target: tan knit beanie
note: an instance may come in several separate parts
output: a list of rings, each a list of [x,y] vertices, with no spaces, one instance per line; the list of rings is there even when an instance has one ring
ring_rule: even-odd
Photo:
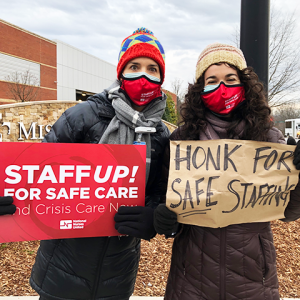
[[[196,80],[205,72],[207,68],[213,64],[217,63],[224,62],[231,64],[235,66],[241,70],[247,67],[246,61],[243,54],[241,50],[233,46],[225,44],[218,43],[214,43],[209,45],[203,50],[198,59],[196,67]]]

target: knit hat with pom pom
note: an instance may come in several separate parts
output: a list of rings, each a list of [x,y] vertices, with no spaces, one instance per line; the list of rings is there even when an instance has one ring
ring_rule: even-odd
[[[151,31],[145,28],[141,27],[134,31],[133,34],[124,39],[121,45],[121,49],[119,55],[117,69],[117,76],[119,80],[123,70],[128,62],[133,59],[139,57],[147,57],[152,59],[157,62],[160,68],[162,82],[164,81],[165,73],[165,55],[164,50],[162,46],[158,40]]]
[[[209,45],[203,50],[198,59],[196,67],[196,80],[205,72],[208,67],[212,65],[217,63],[224,62],[231,64],[235,66],[241,70],[247,67],[246,61],[242,51],[235,47],[230,45],[219,43],[214,43]]]

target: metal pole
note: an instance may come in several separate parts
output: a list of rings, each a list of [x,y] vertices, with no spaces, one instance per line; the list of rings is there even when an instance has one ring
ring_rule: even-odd
[[[259,78],[264,84],[267,92],[268,90],[269,66],[269,30],[270,8],[270,0],[241,0],[241,11],[240,34],[240,47],[244,54],[247,62],[247,65],[253,67]]]

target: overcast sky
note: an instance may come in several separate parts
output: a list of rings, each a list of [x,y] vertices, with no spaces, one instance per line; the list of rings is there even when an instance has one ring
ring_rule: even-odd
[[[196,61],[200,53],[206,45],[217,41],[233,44],[234,34],[240,23],[240,10],[241,0],[154,0],[150,1],[138,0],[24,0],[0,0],[1,7],[0,12],[0,18],[13,24],[52,40],[58,39],[109,62],[116,65],[121,41],[139,27],[145,27],[152,30],[163,46],[166,53],[166,76],[165,87],[171,89],[170,83],[176,78],[182,79],[185,84],[193,81]],[[296,11],[296,16],[300,21],[299,0],[271,0],[271,5],[282,13]]]

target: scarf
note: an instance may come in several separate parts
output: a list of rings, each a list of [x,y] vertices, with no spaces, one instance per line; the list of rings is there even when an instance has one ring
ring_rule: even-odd
[[[227,130],[230,124],[230,121],[226,121],[219,118],[213,114],[209,112],[206,113],[207,126],[204,131],[200,131],[200,140],[207,140],[224,139],[228,138],[227,134]],[[235,129],[235,135],[234,139],[239,139],[242,137],[245,127],[245,122],[243,119],[237,126]]]
[[[137,139],[137,135],[135,132],[135,127],[152,127],[156,128],[157,124],[160,122],[166,106],[166,95],[162,92],[162,99],[153,100],[146,106],[142,112],[138,112],[131,107],[131,102],[127,99],[123,93],[119,91],[120,87],[120,83],[117,79],[109,88],[104,90],[108,95],[108,99],[112,100],[112,105],[115,111],[115,115],[102,136],[99,142],[101,144],[132,144]],[[147,149],[146,152],[146,184],[149,176],[151,160],[151,142],[150,133],[145,133],[142,135],[142,139],[146,144]]]

